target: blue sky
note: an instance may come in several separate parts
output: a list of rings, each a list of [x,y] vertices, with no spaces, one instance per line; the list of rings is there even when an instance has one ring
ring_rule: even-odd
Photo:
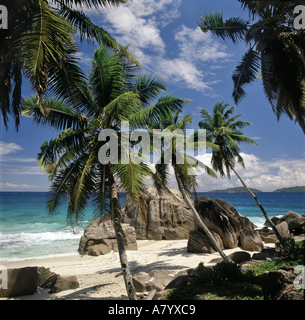
[[[163,78],[168,87],[168,92],[182,98],[192,99],[183,112],[192,114],[194,119],[193,124],[196,129],[199,119],[199,110],[203,108],[210,110],[215,102],[220,101],[233,105],[232,92],[233,85],[231,75],[245,50],[244,44],[233,45],[230,41],[223,41],[210,34],[203,34],[197,26],[198,19],[207,12],[216,10],[223,11],[225,19],[234,16],[243,16],[246,20],[249,16],[241,8],[236,0],[134,0],[133,2],[120,7],[100,11],[90,10],[86,12],[95,23],[105,28],[122,44],[129,44],[143,67],[143,72],[156,74]],[[243,120],[252,122],[252,126],[245,129],[244,133],[258,142],[259,146],[241,145],[247,170],[236,167],[249,186],[267,191],[271,191],[277,188],[305,185],[305,146],[304,135],[298,125],[284,117],[278,122],[263,92],[261,80],[257,81],[246,88],[247,95],[236,109],[236,114],[244,114]],[[56,136],[56,131],[36,126],[28,119],[22,119],[19,133],[15,132],[12,119],[9,127],[9,131],[5,131],[1,123],[0,148],[0,191],[47,191],[50,184],[45,174],[37,165],[36,157],[42,142]],[[198,191],[240,186],[236,178],[232,176],[231,180],[210,178],[201,174],[198,178],[199,186]],[[95,48],[84,43],[80,48],[79,58],[83,69],[88,72]],[[210,159],[210,150],[205,154],[198,157],[208,165]],[[24,97],[30,94],[30,86],[24,82],[23,93]],[[171,186],[176,187],[173,178]]]

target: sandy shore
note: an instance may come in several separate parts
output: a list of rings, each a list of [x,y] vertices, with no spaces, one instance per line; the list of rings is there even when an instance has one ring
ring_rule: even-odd
[[[113,252],[106,255],[96,257],[75,255],[62,257],[1,263],[8,268],[19,268],[27,266],[31,266],[48,267],[52,271],[62,276],[69,276],[73,275],[77,276],[80,286],[78,289],[65,291],[54,294],[48,294],[49,289],[42,289],[38,288],[38,292],[33,295],[11,298],[9,299],[24,300],[41,300],[64,299],[95,299],[116,300],[127,299],[126,292],[120,266],[119,256],[117,252]],[[152,241],[144,240],[138,242],[138,251],[127,251],[130,268],[133,276],[143,271],[148,273],[154,269],[162,269],[171,270],[173,274],[185,269],[197,267],[201,261],[207,266],[212,259],[220,257],[218,253],[210,254],[196,254],[187,252],[187,240],[164,241]],[[225,250],[226,254],[243,250],[239,248]]]

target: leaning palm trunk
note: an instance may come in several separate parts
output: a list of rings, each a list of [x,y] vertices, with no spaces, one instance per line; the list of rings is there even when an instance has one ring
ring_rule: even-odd
[[[239,175],[233,167],[231,166],[232,171],[233,171],[240,181],[246,190],[251,196],[257,204],[260,209],[262,212],[265,218],[269,224],[271,226],[279,241],[282,242],[282,237],[279,233],[271,219],[270,219],[268,215],[259,201],[255,195],[248,187],[244,181]]]
[[[111,187],[111,200],[112,218],[114,225],[115,232],[116,236],[120,261],[126,289],[129,300],[137,300],[137,299],[130,271],[126,252],[123,239],[123,232],[120,221],[120,211],[118,202],[117,187],[114,181],[114,179],[112,176]]]
[[[207,227],[202,221],[197,211],[188,197],[186,193],[182,182],[180,177],[177,172],[175,167],[174,165],[175,176],[180,190],[185,201],[191,209],[194,215],[195,219],[195,220],[200,226],[206,234],[214,247],[218,252],[224,260],[224,261],[228,263],[232,263],[233,262],[223,251],[220,247],[212,234]]]

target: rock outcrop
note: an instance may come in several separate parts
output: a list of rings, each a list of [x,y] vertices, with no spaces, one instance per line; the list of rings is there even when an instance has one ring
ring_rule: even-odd
[[[271,219],[275,226],[276,226],[284,222],[286,222],[288,226],[289,231],[299,233],[301,233],[305,231],[305,217],[295,212],[291,211],[288,211],[284,216],[280,217],[281,218],[274,216],[276,217],[271,218]],[[265,226],[270,227],[268,222],[266,220],[265,225]]]
[[[237,212],[236,209],[227,202],[221,199],[212,199],[208,197],[197,197],[195,201],[195,207],[203,222],[215,237],[221,248],[228,249],[235,248],[240,245],[244,250],[251,251],[259,251],[263,249],[263,242],[258,233],[254,230],[255,226],[250,220]],[[211,253],[215,251],[204,232],[199,225],[195,224],[195,232],[191,232],[189,237],[188,248],[189,252],[196,252]]]
[[[5,282],[6,282],[5,287],[7,286],[7,288],[0,288],[0,297],[13,297],[25,295],[31,295],[35,293],[37,289],[38,279],[38,267],[25,267],[23,268],[8,269],[4,271],[7,272]],[[2,274],[2,282],[4,278]],[[4,283],[1,284],[4,285]]]
[[[295,289],[294,285],[294,281],[297,275],[294,272],[294,267],[287,266],[273,271],[265,272],[263,276],[263,282],[262,289],[264,296],[264,300],[304,300],[304,293],[299,291]]]
[[[152,270],[149,274],[144,272],[138,275],[136,275],[132,278],[136,293],[137,292],[149,292],[153,290],[159,291],[163,291],[165,288],[175,277],[174,275],[169,272],[171,271],[163,270]]]
[[[240,236],[239,238],[241,247],[245,250],[250,251],[261,251],[263,248],[263,243],[261,238],[257,231],[253,230],[255,229],[247,228],[245,228],[240,231]]]
[[[196,230],[189,232],[188,248],[188,252],[199,253],[212,253],[216,252],[216,251],[207,235],[197,230]],[[223,243],[221,238],[217,232],[211,231],[211,232],[221,249],[224,249]]]
[[[146,197],[141,210],[138,205],[134,203],[128,195],[126,202],[122,207],[122,222],[126,223],[135,228],[137,239],[162,240],[162,239],[169,240],[187,239],[190,231],[194,230],[194,220],[192,212],[185,203],[180,192],[173,188],[170,193],[165,192],[160,196],[154,187],[148,187],[146,190]]]
[[[38,283],[38,287],[45,289],[50,289],[49,293],[56,293],[67,290],[76,289],[79,287],[79,283],[76,276],[63,277],[58,274],[51,272],[49,268],[41,267],[39,268],[38,269],[39,276]]]
[[[146,196],[145,200],[140,209],[138,205],[132,201],[130,196],[127,195],[126,203],[121,207],[121,223],[124,235],[125,250],[137,250],[137,245],[136,240],[148,239],[151,240],[170,240],[187,239],[190,231],[194,229],[194,221],[192,212],[187,206],[178,190],[171,190],[171,193],[165,192],[160,196],[154,187],[148,187],[145,192]],[[89,226],[85,229],[84,234],[80,239],[79,248],[80,255],[87,254],[95,256],[106,254],[111,252],[112,250],[117,251],[117,243],[114,229],[110,214],[107,214],[92,221]]]
[[[79,251],[82,255],[86,254],[94,256],[97,256],[109,253],[113,250],[117,252],[117,244],[115,232],[112,220],[110,214],[106,214],[101,217],[97,218],[89,224],[80,240],[79,247]],[[136,236],[135,229],[129,225],[122,223],[124,245],[126,250],[137,250]]]
[[[275,216],[276,217],[270,218],[283,238],[287,238],[291,236],[291,234],[296,235],[301,234],[305,232],[305,217],[293,211],[290,211],[280,218]],[[263,228],[259,229],[258,231],[261,237],[265,243],[274,243],[278,240],[274,232],[270,227],[268,222],[266,221]]]
[[[7,288],[0,289],[0,297],[14,297],[26,295],[30,295],[34,294],[37,290],[37,288],[50,289],[49,293],[55,293],[67,290],[75,289],[79,287],[79,284],[76,276],[63,277],[53,272],[51,272],[49,268],[41,267],[26,267],[20,268],[10,269],[6,270],[7,274]]]

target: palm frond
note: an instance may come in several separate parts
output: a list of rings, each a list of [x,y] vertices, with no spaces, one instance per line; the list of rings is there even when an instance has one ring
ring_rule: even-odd
[[[71,178],[75,172],[78,168],[78,162],[74,161],[58,172],[54,179],[52,181],[50,188],[50,193],[48,196],[49,200],[47,202],[47,207],[50,214],[55,213],[58,208],[66,202],[68,198],[69,201],[71,189]]]
[[[234,84],[234,88],[232,96],[233,96],[235,103],[237,103],[244,97],[246,93],[245,94],[244,86],[252,82],[256,79],[256,75],[259,69],[259,64],[260,58],[258,53],[251,48],[242,56],[241,62],[237,65],[232,77]]]
[[[215,35],[223,39],[223,40],[227,38],[231,40],[235,43],[243,39],[247,31],[248,27],[248,22],[243,20],[240,18],[230,18],[224,22],[222,13],[217,11],[214,13],[210,12],[205,14],[205,16],[200,18],[198,25],[204,33],[211,31]]]
[[[99,107],[100,111],[114,98],[126,91],[124,87],[125,85],[124,79],[123,68],[120,64],[120,57],[110,50],[104,46],[98,48],[95,52],[91,71],[89,75],[90,88],[92,96],[95,102]]]
[[[228,177],[230,177],[230,170],[235,167],[236,158],[243,166],[242,158],[240,155],[241,150],[238,144],[241,143],[247,143],[257,145],[257,144],[253,139],[248,137],[243,134],[242,129],[250,125],[250,122],[240,120],[241,115],[231,116],[234,110],[234,107],[228,108],[230,106],[221,102],[219,102],[214,105],[212,114],[210,115],[206,109],[202,114],[204,119],[202,121],[201,126],[208,128],[207,137],[207,143],[212,143],[219,147],[217,148],[212,148],[212,157],[211,161],[213,169],[220,173],[221,176],[224,176],[226,171]]]
[[[170,178],[169,167],[169,165],[167,164],[161,163],[155,165],[155,172],[153,172],[152,176],[154,184],[154,186],[156,189],[159,195],[161,195],[166,188],[167,190],[167,186]]]
[[[100,45],[103,44],[110,48],[118,50],[118,45],[115,39],[104,29],[100,27],[93,23],[90,19],[83,11],[70,8],[70,7],[62,4],[61,7],[60,14],[68,20],[74,26],[78,29],[80,35],[80,39],[82,42],[85,38],[88,41],[92,41],[96,40]]]
[[[135,85],[133,85],[134,87],[135,92],[139,95],[141,101],[144,108],[150,105],[151,101],[157,98],[160,93],[166,90],[166,87],[164,83],[155,75],[141,75],[137,77]]]
[[[37,97],[32,95],[31,97],[25,99],[22,108],[21,114],[28,117],[32,118],[34,122],[38,125],[43,125],[51,127],[60,130],[64,130],[68,128],[79,129],[84,128],[88,122],[87,118],[75,112],[73,108],[66,104],[62,99],[58,100],[54,98],[45,98],[43,105],[44,109],[42,110],[38,103]],[[46,116],[45,111],[48,111]]]
[[[174,113],[182,110],[183,106],[191,100],[187,99],[183,99],[170,95],[166,95],[159,98],[156,104],[141,110],[133,114],[129,118],[130,124],[131,124],[137,127],[142,127],[147,125],[149,126],[151,122],[158,123],[163,119],[170,117]]]
[[[141,105],[138,94],[137,93],[129,92],[125,92],[110,101],[104,108],[103,112],[108,118],[109,116],[109,126],[110,126],[113,120],[116,119],[122,121],[130,121],[129,116],[133,114],[138,111],[141,107]]]
[[[134,164],[129,157],[129,164],[112,164],[112,169],[115,177],[119,182],[120,187],[126,191],[136,200],[138,200],[140,190],[144,188],[145,181],[151,176],[151,170],[146,164],[142,162],[139,164]]]
[[[65,18],[59,15],[56,9],[52,8],[43,0],[38,0],[39,6],[39,11],[33,18],[31,31],[27,30],[23,35],[23,42],[19,44],[20,48],[22,51],[22,58],[25,62],[26,73],[31,80],[33,86],[37,93],[38,97],[42,97],[47,88],[48,72],[47,67],[49,63],[54,63],[60,66],[60,59],[63,59],[67,55],[69,55],[70,50],[74,48],[73,33],[71,26]]]
[[[93,192],[92,199],[92,204],[93,202],[95,208],[94,213],[95,216],[100,216],[110,211],[110,190],[108,180],[109,173],[110,171],[109,166],[102,165],[97,163],[96,167],[97,175],[96,173],[95,187],[95,191]]]
[[[40,151],[37,156],[39,166],[48,173],[50,181],[52,180],[59,170],[75,160],[86,150],[87,144],[90,142],[85,137],[85,132],[82,130],[76,130],[68,129],[61,132],[55,139],[51,139],[48,141],[44,141],[40,148]]]
[[[76,214],[79,215],[83,213],[93,192],[95,189],[96,175],[94,167],[96,160],[96,155],[92,151],[84,160],[80,168],[79,173],[76,177],[72,192],[71,201],[72,207]]]
[[[54,63],[50,63],[49,69],[51,74],[49,79],[48,84],[49,95],[65,100],[76,108],[79,102],[79,101],[83,101],[83,91],[87,84],[87,80],[81,69],[79,65],[79,60],[74,56],[72,51],[70,56],[60,60],[60,67]]]
[[[123,4],[127,2],[129,0],[52,0],[54,1],[60,5],[62,5],[63,4],[67,6],[71,6],[72,4],[78,7],[83,7],[90,8],[94,7],[95,8],[110,6],[118,6],[119,4]]]
[[[215,173],[213,169],[208,166],[201,161],[194,157],[188,154],[186,154],[185,157],[186,161],[189,165],[189,168],[192,169],[197,169],[197,171],[199,171],[203,170],[210,176],[214,178],[217,178],[217,174]]]

